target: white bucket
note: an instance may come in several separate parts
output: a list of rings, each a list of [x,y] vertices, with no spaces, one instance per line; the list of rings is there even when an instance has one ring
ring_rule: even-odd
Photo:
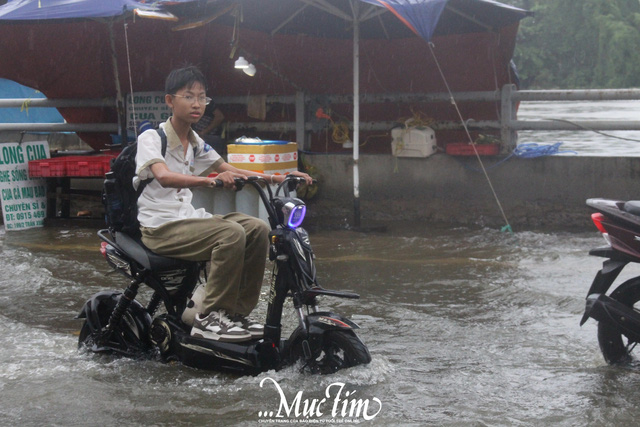
[[[437,145],[435,133],[430,127],[409,127],[407,128],[395,128],[391,130],[392,140],[392,155],[399,157],[427,157],[433,154],[437,151]]]

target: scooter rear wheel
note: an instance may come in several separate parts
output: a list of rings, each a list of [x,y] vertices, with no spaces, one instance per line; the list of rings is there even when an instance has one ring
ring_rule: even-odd
[[[610,322],[600,321],[598,324],[598,340],[601,351],[607,363],[612,364],[623,364],[631,362],[634,358],[631,353],[637,343],[629,340]],[[640,301],[640,277],[636,277],[625,282],[611,293],[610,297],[632,308],[633,306]]]
[[[321,348],[312,349],[313,353],[312,359],[306,362],[304,368],[309,370],[313,373],[326,374],[337,372],[339,370],[362,364],[368,364],[371,360],[370,353],[365,345],[353,331],[326,331],[323,336]],[[298,341],[291,347],[291,359],[294,363],[299,360],[305,361],[305,358],[302,346],[302,342]]]
[[[97,296],[91,312],[85,314],[92,319],[85,319],[78,337],[78,346],[96,352],[117,354],[130,357],[138,357],[149,354],[153,348],[149,338],[149,331],[151,319],[142,306],[136,300],[127,308],[119,324],[111,334],[105,335],[104,330],[108,323],[111,315],[122,295],[118,293],[105,293]]]

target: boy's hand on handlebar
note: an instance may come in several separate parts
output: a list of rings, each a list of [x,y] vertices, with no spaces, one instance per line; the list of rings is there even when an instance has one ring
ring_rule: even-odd
[[[215,177],[215,181],[217,181],[222,184],[213,186],[219,187],[223,187],[229,189],[237,190],[236,179],[245,180],[246,178],[244,175],[238,174],[230,171],[226,171],[219,174]]]
[[[219,179],[215,178],[213,178],[208,182],[208,186],[213,187],[221,187],[223,186],[223,182]]]
[[[299,171],[295,171],[290,174],[304,179],[306,184],[310,186],[313,182],[313,178],[309,175],[306,173]]]

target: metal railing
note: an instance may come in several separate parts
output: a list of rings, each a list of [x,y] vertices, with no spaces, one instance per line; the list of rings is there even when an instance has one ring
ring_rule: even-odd
[[[517,131],[529,130],[534,131],[635,131],[640,130],[640,121],[620,121],[610,120],[592,121],[530,120],[526,121],[517,119],[517,104],[524,101],[541,101],[545,102],[564,101],[640,100],[640,89],[548,90],[517,90],[515,86],[510,84],[497,91],[465,92],[453,93],[453,99],[457,102],[497,102],[500,110],[500,119],[476,121],[471,117],[465,119],[464,125],[459,121],[437,121],[431,126],[436,130],[461,130],[466,126],[469,130],[476,131],[490,130],[499,131],[504,145],[508,147],[517,145]],[[240,131],[244,129],[253,129],[259,132],[295,132],[297,141],[307,141],[306,135],[314,129],[314,125],[304,121],[306,107],[315,97],[300,92],[293,96],[268,96],[266,100],[268,104],[278,103],[295,105],[296,115],[296,122],[234,122],[229,125],[230,131]],[[0,131],[53,132],[106,132],[117,133],[121,126],[117,123],[14,123],[0,125]],[[26,105],[30,108],[51,107],[61,108],[80,107],[116,108],[115,99],[88,99],[82,100],[60,99],[0,99],[0,108],[14,108]],[[425,103],[452,102],[452,96],[447,93],[418,94],[414,93],[395,93],[393,94],[363,94],[360,98],[361,104],[402,103]],[[359,129],[363,131],[386,131],[397,125],[395,121],[362,121]],[[246,104],[249,98],[244,96],[216,97],[216,103],[220,105]],[[323,101],[332,104],[351,104],[353,99],[351,95],[323,96]],[[304,142],[301,147],[307,148]]]
[[[118,133],[119,125],[116,123],[0,123],[0,132],[101,132]],[[116,103],[115,99],[48,99],[44,98],[34,99],[20,99],[13,98],[9,99],[0,99],[0,109],[5,108],[74,108],[116,108]]]

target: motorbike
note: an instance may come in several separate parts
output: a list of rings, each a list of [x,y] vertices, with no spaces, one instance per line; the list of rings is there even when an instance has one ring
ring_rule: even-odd
[[[591,217],[593,222],[604,238],[607,245],[590,250],[590,255],[604,258],[603,265],[596,275],[587,294],[585,311],[580,323],[581,327],[590,318],[597,320],[597,335],[600,349],[607,363],[612,364],[626,364],[634,361],[633,350],[640,341],[640,311],[633,306],[640,301],[640,276],[626,280],[609,292],[622,270],[630,263],[640,263],[640,201],[625,201],[595,198],[586,200],[587,205],[596,211]]]
[[[79,336],[79,347],[92,352],[131,357],[159,357],[163,362],[178,361],[187,366],[250,375],[295,364],[301,360],[302,370],[315,374],[326,374],[372,361],[369,350],[355,332],[359,327],[355,322],[331,311],[321,311],[318,306],[319,298],[325,296],[353,299],[360,298],[357,293],[326,289],[319,285],[316,273],[315,256],[311,246],[308,232],[302,226],[307,207],[301,199],[291,196],[294,189],[305,180],[289,174],[283,182],[273,190],[263,178],[236,179],[236,190],[248,185],[254,187],[266,209],[271,228],[268,258],[273,262],[263,338],[237,343],[215,341],[191,336],[190,330],[203,294],[206,263],[185,261],[164,257],[154,253],[144,246],[140,240],[124,233],[102,229],[97,233],[101,241],[101,252],[112,269],[130,280],[124,291],[104,291],[96,293],[87,300],[78,316],[83,322]],[[283,307],[288,299],[292,300],[295,328],[288,338],[282,338]],[[143,284],[150,288],[145,305],[140,300],[140,288]]]

